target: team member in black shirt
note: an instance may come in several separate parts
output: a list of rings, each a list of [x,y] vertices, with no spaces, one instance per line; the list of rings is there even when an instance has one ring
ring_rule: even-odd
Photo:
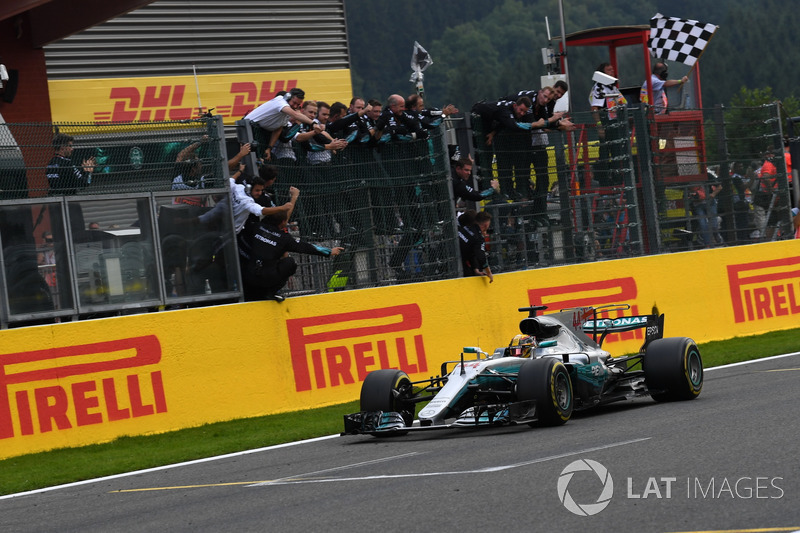
[[[246,301],[267,300],[283,301],[284,297],[278,293],[296,271],[297,265],[294,259],[285,252],[293,252],[324,256],[335,256],[344,251],[342,247],[327,248],[294,239],[286,230],[287,224],[287,212],[281,212],[265,216],[253,235],[252,256],[245,267],[243,275],[244,293]]]
[[[490,283],[494,281],[486,252],[485,245],[485,236],[491,223],[491,216],[488,212],[482,211],[477,213],[473,210],[468,210],[459,217],[458,235],[464,276],[487,276]]]
[[[46,172],[50,188],[50,195],[75,195],[77,190],[86,187],[91,181],[92,173],[95,167],[95,161],[94,157],[84,160],[80,168],[72,163],[71,156],[74,150],[73,146],[74,138],[66,134],[58,133],[53,138],[54,155],[47,165]]]

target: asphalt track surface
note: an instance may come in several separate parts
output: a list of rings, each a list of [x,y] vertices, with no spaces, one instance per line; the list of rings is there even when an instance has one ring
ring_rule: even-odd
[[[313,531],[548,531],[603,532],[800,531],[800,477],[799,473],[800,353],[706,371],[703,393],[695,401],[658,404],[647,398],[616,404],[577,416],[562,427],[535,429],[525,426],[494,429],[417,433],[388,440],[364,436],[331,437],[81,483],[0,498],[0,522],[4,531]],[[569,511],[562,499],[579,514]],[[610,477],[614,489],[606,488]]]

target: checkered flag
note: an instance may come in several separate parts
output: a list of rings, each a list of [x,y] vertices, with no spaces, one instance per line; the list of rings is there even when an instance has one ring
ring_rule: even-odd
[[[697,21],[670,17],[665,17],[658,13],[650,21],[651,31],[650,29],[649,47],[652,55],[657,58],[662,58],[669,61],[677,61],[693,67],[718,26]]]

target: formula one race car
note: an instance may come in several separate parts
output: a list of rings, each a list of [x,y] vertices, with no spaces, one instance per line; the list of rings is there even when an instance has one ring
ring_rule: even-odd
[[[477,347],[463,348],[460,360],[443,363],[440,376],[413,383],[404,371],[383,368],[369,373],[361,386],[360,412],[344,415],[344,434],[397,435],[415,431],[461,427],[472,428],[527,423],[532,426],[565,424],[574,412],[616,401],[647,395],[658,401],[691,400],[700,394],[703,382],[703,364],[698,347],[692,339],[684,337],[663,338],[664,315],[644,315],[600,319],[598,315],[631,309],[628,304],[568,309],[552,314],[538,315],[546,306],[525,307],[518,310],[530,314],[520,322],[520,335],[515,336],[508,347],[497,348],[491,356]],[[629,331],[645,327],[645,340],[638,354],[614,358],[601,346],[608,334]],[[418,412],[418,425],[413,424],[418,404],[424,404]]]

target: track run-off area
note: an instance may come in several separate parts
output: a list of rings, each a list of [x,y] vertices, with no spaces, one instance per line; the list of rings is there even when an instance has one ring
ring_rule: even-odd
[[[172,531],[405,531],[425,528],[440,531],[515,530],[519,531],[724,532],[742,531],[767,532],[800,531],[800,488],[797,420],[800,413],[800,352],[707,369],[703,391],[698,400],[659,404],[649,398],[617,403],[577,415],[564,426],[551,428],[510,427],[493,429],[418,432],[400,437],[332,436],[221,456],[0,497],[4,528],[9,531],[69,530],[74,531],[150,531],[156,528]]]

